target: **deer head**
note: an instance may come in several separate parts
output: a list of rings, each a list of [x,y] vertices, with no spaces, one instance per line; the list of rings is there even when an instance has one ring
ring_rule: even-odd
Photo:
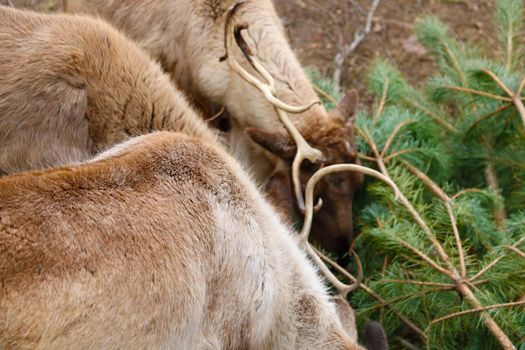
[[[315,101],[305,106],[290,106],[276,97],[275,80],[253,53],[243,36],[243,31],[249,27],[246,23],[235,24],[233,18],[244,2],[240,1],[231,7],[226,16],[224,37],[226,54],[220,59],[229,63],[231,69],[237,73],[246,81],[258,89],[273,106],[284,128],[270,129],[250,128],[246,131],[253,141],[283,160],[291,171],[291,178],[299,212],[304,212],[303,190],[306,183],[313,173],[325,165],[357,162],[357,153],[353,146],[353,128],[352,123],[358,99],[356,91],[352,91],[347,94],[336,109],[328,117],[325,113],[318,118],[311,118],[308,125],[299,131],[289,118],[287,113],[303,113],[320,102]],[[352,199],[356,190],[362,182],[361,174],[338,174],[327,177],[319,185],[317,191],[319,199],[319,213],[316,217],[312,237],[326,248],[340,254],[347,252],[352,240]],[[262,78],[265,82],[245,70],[236,60],[232,53],[234,41],[250,65]],[[277,194],[281,195],[285,190],[277,189]]]
[[[361,186],[363,176],[359,173],[343,173],[330,175],[323,179],[316,188],[316,198],[322,198],[322,204],[318,209],[313,223],[311,236],[313,240],[319,243],[325,248],[339,255],[347,253],[353,238],[352,226],[352,200],[357,189]],[[304,192],[304,187],[312,175],[323,166],[348,163],[358,164],[357,152],[354,146],[353,124],[358,98],[356,90],[351,90],[345,96],[337,107],[330,113],[329,117],[321,117],[312,121],[307,130],[300,130],[307,143],[323,153],[323,162],[304,161],[301,165],[299,173],[299,181],[301,185],[301,191]],[[295,142],[284,129],[268,129],[250,128],[246,130],[252,140],[284,161],[290,173],[297,149]],[[272,186],[267,188],[270,198],[279,197],[278,204],[283,202],[281,194],[287,191],[281,186],[294,186],[291,182],[282,181],[283,169],[279,169],[271,177],[269,182]],[[294,210],[301,217],[304,213],[304,209],[297,200]],[[276,186],[274,177],[279,177],[281,187]],[[289,216],[295,216],[290,211]]]

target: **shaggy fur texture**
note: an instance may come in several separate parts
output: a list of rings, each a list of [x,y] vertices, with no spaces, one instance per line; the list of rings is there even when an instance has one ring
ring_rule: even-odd
[[[235,161],[217,147],[180,134],[161,132],[135,138],[85,164],[36,172],[7,176],[0,179],[0,349],[228,349],[362,349],[356,344],[354,316],[349,308],[341,310],[330,299],[316,272],[285,227]]]
[[[284,161],[290,170],[291,160],[281,156],[283,150],[276,149],[276,138],[283,138],[283,145],[291,142],[281,125],[273,108],[264,98],[262,94],[229,69],[226,62],[219,62],[219,58],[224,55],[224,23],[226,10],[237,0],[64,0],[66,11],[97,14],[116,25],[160,61],[163,67],[171,76],[174,82],[190,96],[196,105],[203,106],[203,101],[226,107],[233,119],[233,128],[230,135],[230,143],[235,153],[248,153],[249,164],[254,168],[257,178],[262,184],[281,167],[279,163]],[[249,37],[256,54],[275,78],[278,98],[291,104],[304,105],[319,99],[286,40],[281,23],[270,0],[248,0],[239,13],[241,20],[249,24]],[[337,254],[346,252],[352,237],[351,201],[361,181],[360,176],[347,174],[330,177],[322,181],[319,192],[325,204],[313,224],[312,237]],[[330,115],[323,107],[317,106],[302,114],[290,116],[310,144],[323,152],[326,157],[325,165],[357,161],[353,144],[352,125],[346,122],[353,116],[353,109],[348,109],[344,102],[340,109]],[[239,62],[244,62],[247,70],[251,69],[239,52],[235,52]],[[307,179],[312,169],[306,169],[303,178]],[[287,190],[279,189],[273,195],[279,197],[280,193]],[[252,127],[249,137],[245,132],[246,127]]]
[[[99,151],[133,136],[156,130],[179,131],[214,142],[218,138],[189,106],[184,97],[173,87],[168,76],[164,75],[159,65],[153,62],[148,55],[105,22],[81,16],[38,14],[4,7],[0,7],[0,173],[9,173],[77,162],[87,159]]]

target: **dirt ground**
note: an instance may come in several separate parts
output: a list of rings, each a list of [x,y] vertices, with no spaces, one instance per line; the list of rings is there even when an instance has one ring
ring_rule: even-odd
[[[491,18],[494,12],[494,0],[380,0],[377,10],[373,18],[371,31],[355,51],[346,59],[342,71],[342,80],[341,85],[345,88],[356,87],[363,96],[366,91],[366,75],[369,64],[375,57],[387,57],[399,67],[409,81],[415,84],[420,83],[434,71],[434,64],[428,54],[417,42],[412,33],[412,26],[417,19],[429,14],[436,15],[452,28],[453,34],[462,40],[471,41],[488,49],[491,43],[486,40],[487,34],[493,30]],[[355,32],[364,28],[367,13],[373,0],[274,0],[277,9],[283,20],[291,43],[300,60],[305,66],[317,68],[327,76],[332,76],[334,69],[334,58],[343,45],[351,43]],[[17,7],[26,7],[38,10],[49,11],[61,10],[62,0],[10,0]]]

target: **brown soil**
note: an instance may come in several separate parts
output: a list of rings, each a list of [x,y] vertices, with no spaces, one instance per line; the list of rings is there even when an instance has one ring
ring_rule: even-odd
[[[414,22],[425,15],[435,15],[449,25],[454,35],[461,40],[468,41],[487,47],[489,43],[485,42],[488,33],[493,30],[491,21],[494,11],[494,1],[490,0],[381,0],[375,14],[371,32],[353,54],[346,61],[342,73],[342,85],[347,88],[355,87],[362,93],[366,91],[366,75],[369,64],[375,57],[386,57],[396,64],[411,83],[418,84],[425,80],[435,69],[434,63],[422,47],[417,43],[412,30]],[[363,29],[366,18],[366,14],[359,11],[353,3],[358,3],[367,12],[373,0],[274,0],[278,10],[283,18],[292,45],[304,65],[318,68],[327,76],[332,76],[334,58],[342,40],[347,44],[352,42],[354,31]]]
[[[493,30],[491,18],[494,11],[494,0],[381,0],[373,20],[372,30],[354,53],[346,59],[342,72],[342,86],[346,88],[355,87],[364,95],[366,91],[366,75],[369,64],[375,57],[386,57],[396,64],[411,83],[418,84],[425,80],[435,69],[433,61],[421,46],[416,42],[412,32],[413,23],[420,17],[430,14],[435,15],[449,25],[453,32],[459,39],[472,42],[488,48],[490,44],[485,39],[494,35],[485,35]],[[277,9],[283,19],[291,43],[300,60],[305,66],[318,68],[325,75],[332,76],[335,56],[343,43],[347,44],[352,42],[354,33],[363,29],[367,12],[373,0],[274,0]],[[10,0],[17,7],[25,7],[42,11],[56,11],[62,9],[62,0]]]

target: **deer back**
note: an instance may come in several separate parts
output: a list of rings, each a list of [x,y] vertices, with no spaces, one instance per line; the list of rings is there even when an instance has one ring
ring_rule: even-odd
[[[169,79],[149,56],[124,36],[103,21],[79,16],[35,14],[31,12],[0,7],[0,168],[4,173],[66,164],[87,159],[95,153],[132,136],[156,130],[180,131],[212,141],[217,141],[215,133],[211,131],[188,104],[184,97],[170,83]]]

